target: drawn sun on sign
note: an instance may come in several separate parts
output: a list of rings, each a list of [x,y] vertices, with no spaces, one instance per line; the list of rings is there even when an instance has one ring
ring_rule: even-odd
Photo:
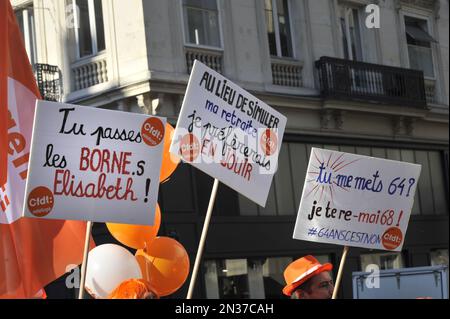
[[[324,154],[319,154],[326,157],[321,159],[313,150],[314,162],[310,163],[310,171],[307,172],[307,178],[306,182],[309,188],[311,188],[305,197],[307,197],[312,194],[315,196],[320,192],[319,203],[324,195],[326,199],[327,195],[333,204],[334,202],[334,197],[337,191],[342,191],[349,192],[349,190],[342,186],[340,180],[340,171],[344,168],[360,160],[358,159],[351,161],[345,158],[346,153],[342,153],[334,158],[332,151],[328,157]]]

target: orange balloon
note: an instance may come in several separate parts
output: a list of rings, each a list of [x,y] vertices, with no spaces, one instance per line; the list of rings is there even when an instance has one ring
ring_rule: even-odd
[[[157,203],[156,208],[154,224],[153,226],[139,225],[120,224],[112,223],[106,223],[108,229],[114,238],[123,244],[127,246],[131,247],[135,249],[139,249],[149,247],[156,236],[159,230],[161,221],[161,214],[160,209]]]
[[[144,280],[148,281],[155,291],[158,296],[167,296],[177,291],[184,283],[188,277],[190,264],[188,254],[182,245],[177,241],[168,237],[156,237],[146,252],[140,248],[136,253],[136,258],[141,269]]]
[[[175,170],[180,162],[180,157],[174,155],[169,152],[170,147],[173,137],[175,129],[168,123],[166,123],[165,131],[165,135],[163,151],[162,164],[160,174],[160,182],[163,182],[169,178]]]

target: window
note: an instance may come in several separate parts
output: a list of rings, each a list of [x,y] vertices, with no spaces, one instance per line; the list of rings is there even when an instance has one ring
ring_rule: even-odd
[[[226,259],[222,260],[212,260],[204,262],[205,270],[205,282],[207,297],[209,299],[247,299],[251,298],[249,290],[249,269],[247,259]]]
[[[432,250],[430,254],[431,260],[431,264],[432,266],[443,265],[448,266],[449,264],[449,256],[448,249],[435,249],[437,250]]]
[[[37,63],[36,38],[35,22],[34,9],[32,5],[28,6],[15,12],[19,27],[22,33],[23,38],[25,47],[31,64]]]
[[[449,262],[449,256],[448,249],[435,249],[437,250],[433,250],[430,252],[431,266],[435,266],[442,265],[447,267],[447,292],[449,289],[449,280],[450,282],[449,273],[449,268],[448,270]]]
[[[430,34],[429,34],[427,22],[426,20],[417,19],[409,17],[405,17],[405,27],[408,50],[409,64],[411,69],[422,70],[425,77],[434,78],[434,70],[432,52],[432,43],[436,42]]]
[[[80,58],[97,54],[105,49],[105,38],[103,17],[102,0],[73,0],[73,6],[78,9],[75,10],[77,17],[75,20],[75,37],[77,45],[77,57]]]
[[[362,271],[366,270],[367,266],[374,264],[378,266],[380,270],[397,269],[404,268],[404,264],[403,257],[400,253],[376,253],[372,254],[361,254],[360,258]]]
[[[272,258],[268,258],[264,261],[263,266],[263,275],[264,285],[265,297],[269,299],[277,299],[284,298],[281,292],[286,284],[284,278],[284,271],[288,265],[292,262],[293,258],[289,257],[276,257]]]
[[[219,25],[219,17],[217,5],[217,0],[183,0],[183,8],[185,32],[185,43],[193,45],[199,45],[215,47],[221,47],[221,43]]]
[[[292,41],[291,36],[289,12],[288,0],[265,0],[265,13],[267,30],[270,53],[272,56],[283,57],[293,57]]]
[[[341,17],[341,26],[344,54],[345,59],[361,61],[363,59],[362,54],[362,49],[361,30],[360,25],[359,14],[358,9],[354,8],[348,8],[344,7],[346,8],[342,8]]]

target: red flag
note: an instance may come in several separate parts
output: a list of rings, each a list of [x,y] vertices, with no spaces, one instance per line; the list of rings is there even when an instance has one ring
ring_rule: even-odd
[[[0,29],[2,32],[0,32],[0,46],[7,42],[7,32],[3,32],[2,30],[7,30],[8,22],[4,15],[6,14],[8,5],[6,1],[0,1]],[[7,90],[6,77],[0,75],[0,116],[7,113]],[[0,148],[0,185],[4,185],[6,183],[7,159],[7,152],[6,148]],[[7,68],[8,54],[8,50],[0,49],[0,69],[1,75]],[[0,122],[0,145],[6,145],[7,141],[7,134],[6,121],[2,120]]]
[[[13,10],[8,0],[0,0],[0,165],[0,171],[8,177],[0,185],[0,298],[32,298],[46,285],[63,275],[68,270],[81,263],[86,226],[84,222],[42,220],[21,218],[30,147],[32,127],[36,101],[40,96],[26,52]]]

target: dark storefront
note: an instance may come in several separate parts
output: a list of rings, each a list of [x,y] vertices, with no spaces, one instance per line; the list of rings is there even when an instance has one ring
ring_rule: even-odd
[[[314,254],[323,262],[328,261],[334,264],[336,274],[343,247],[295,240],[292,236],[311,146],[371,156],[417,163],[422,165],[422,171],[402,254],[353,248],[349,250],[339,298],[352,298],[352,272],[364,270],[367,265],[376,264],[382,269],[425,266],[444,263],[448,264],[449,229],[448,224],[448,151],[446,147],[414,144],[399,144],[375,141],[362,141],[306,137],[287,135],[280,154],[279,169],[274,178],[266,208],[259,207],[221,183],[208,235],[203,260],[194,294],[194,298],[282,298],[283,270],[292,259],[308,254]],[[159,198],[162,214],[162,222],[159,235],[173,237],[182,243],[188,252],[193,267],[213,182],[212,178],[186,164],[181,164],[169,180],[161,185]],[[75,290],[65,288],[65,277],[46,288],[50,297],[73,298]],[[97,244],[117,243],[109,234],[104,224],[95,224],[93,232]],[[190,276],[184,286],[169,298],[185,298]]]

